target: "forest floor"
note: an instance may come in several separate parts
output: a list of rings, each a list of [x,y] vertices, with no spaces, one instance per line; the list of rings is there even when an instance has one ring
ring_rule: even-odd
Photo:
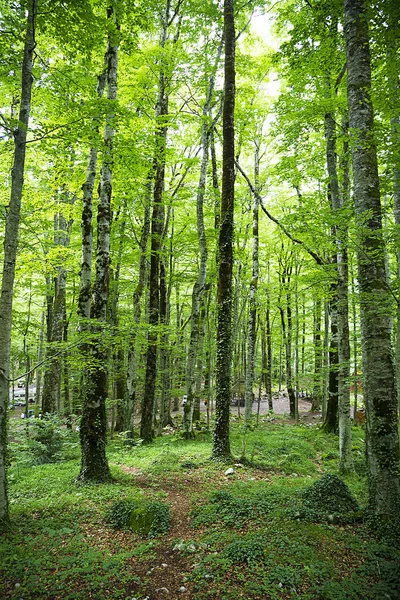
[[[356,471],[345,482],[362,508],[352,515],[337,513],[334,498],[328,514],[315,512],[303,503],[304,492],[325,473],[337,473],[338,437],[323,433],[314,422],[294,425],[278,415],[261,415],[258,427],[244,432],[242,421],[232,414],[232,461],[228,465],[210,461],[212,435],[203,428],[193,440],[185,441],[176,430],[159,438],[150,446],[126,447],[122,436],[116,436],[107,447],[114,482],[101,485],[78,485],[75,479],[79,470],[79,447],[76,433],[62,430],[64,445],[58,452],[58,463],[33,465],[40,455],[31,433],[27,442],[24,421],[13,421],[9,476],[11,525],[0,541],[0,598],[6,600],[114,600],[235,600],[239,598],[250,600],[398,600],[400,596],[400,551],[373,539],[364,528],[361,511],[366,502],[366,483],[364,461],[364,430],[353,428],[353,447]],[[127,528],[114,529],[106,516],[118,510],[120,500],[157,502],[169,506],[171,518],[169,531],[151,537],[140,535]]]

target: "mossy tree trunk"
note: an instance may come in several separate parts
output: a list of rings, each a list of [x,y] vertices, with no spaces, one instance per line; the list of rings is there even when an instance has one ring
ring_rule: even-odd
[[[223,124],[223,166],[220,223],[218,246],[219,252],[218,262],[217,327],[216,380],[216,405],[212,455],[214,459],[227,459],[231,456],[229,432],[231,390],[232,320],[232,277],[233,255],[233,232],[235,165],[234,117],[235,97],[235,25],[233,0],[224,0],[224,34],[225,56],[224,79]]]
[[[115,132],[115,113],[114,108],[117,92],[118,47],[117,43],[118,27],[114,9],[110,6],[108,13],[110,28],[107,61],[107,97],[109,104],[104,133],[104,152],[100,178],[97,223],[96,272],[93,290],[92,309],[92,328],[94,335],[90,350],[91,359],[90,372],[86,374],[80,431],[80,438],[82,454],[79,480],[86,482],[104,482],[111,478],[106,453],[106,437],[107,427],[106,400],[108,396],[108,372],[107,368],[108,350],[107,345],[103,337],[107,320],[107,307],[109,295],[110,263],[110,244],[113,144]]]
[[[366,448],[369,490],[368,508],[375,527],[385,532],[392,529],[394,521],[399,521],[400,501],[400,452],[398,430],[398,408],[391,339],[392,298],[388,288],[385,261],[385,247],[382,226],[381,206],[376,147],[374,139],[374,123],[371,96],[371,67],[368,24],[364,1],[360,0],[344,0],[345,21],[344,26],[348,73],[348,94],[349,128],[353,133],[351,143],[353,171],[353,192],[357,231],[358,255],[358,272],[364,381],[364,400],[366,412]]]

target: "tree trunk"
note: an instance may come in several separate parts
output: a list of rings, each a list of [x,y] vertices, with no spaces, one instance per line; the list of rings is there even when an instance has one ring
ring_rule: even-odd
[[[8,504],[5,460],[7,441],[7,411],[9,395],[10,352],[12,317],[12,306],[20,215],[24,176],[27,132],[29,124],[32,82],[32,62],[35,45],[35,32],[36,0],[31,0],[28,4],[27,24],[24,47],[24,55],[22,65],[20,110],[18,120],[18,126],[14,133],[14,157],[12,170],[10,202],[8,208],[5,226],[3,270],[0,303],[0,445],[0,525],[8,520]]]
[[[366,412],[366,443],[369,490],[368,507],[374,526],[383,533],[393,533],[394,522],[399,520],[400,498],[400,452],[398,432],[398,410],[394,368],[391,344],[391,325],[392,304],[386,281],[385,250],[382,227],[380,195],[376,148],[373,136],[373,109],[370,95],[371,81],[368,23],[362,0],[344,0],[345,23],[344,27],[348,70],[348,102],[350,131],[354,132],[352,146],[353,180],[358,249],[358,271],[364,379],[364,400]]]
[[[107,309],[109,290],[111,210],[113,147],[115,131],[115,116],[113,108],[116,99],[117,85],[118,48],[110,37],[108,45],[107,82],[108,91],[107,95],[110,105],[105,124],[104,139],[104,153],[100,179],[97,222],[96,272],[93,293],[92,310],[94,338],[91,345],[91,356],[94,362],[86,376],[80,432],[82,455],[79,479],[86,482],[92,481],[101,482],[111,478],[106,454],[106,433],[107,429],[106,402],[108,395],[108,378],[107,367],[108,349],[102,338],[107,319]],[[108,18],[116,18],[113,9],[108,8]]]
[[[313,332],[314,352],[314,376],[312,396],[312,402],[311,411],[317,411],[320,409],[322,397],[322,352],[321,329],[321,299],[317,298],[314,303],[314,328]]]
[[[253,218],[252,229],[253,238],[252,257],[252,278],[249,291],[249,306],[246,367],[245,380],[245,424],[249,426],[252,416],[253,392],[253,386],[255,363],[256,333],[257,307],[257,292],[259,272],[259,261],[258,257],[259,241],[259,198],[258,194],[252,194],[252,214]],[[255,145],[254,163],[255,187],[257,193],[259,188],[259,166],[260,158],[259,154],[260,144],[260,140],[256,136]]]
[[[387,21],[388,25],[385,34],[385,40],[387,45],[386,62],[386,68],[388,84],[388,95],[390,111],[390,118],[392,149],[392,175],[393,187],[394,215],[396,230],[396,241],[397,249],[396,253],[397,269],[397,277],[400,281],[400,161],[400,104],[399,100],[400,90],[400,68],[399,49],[400,45],[399,38],[400,6],[398,2],[392,0],[388,0],[387,5]],[[397,307],[396,352],[396,374],[398,401],[400,410],[400,300],[398,300]]]
[[[78,300],[78,315],[80,319],[80,331],[88,329],[88,321],[90,317],[91,291],[92,261],[93,232],[92,219],[93,192],[97,169],[97,157],[98,151],[96,146],[90,149],[86,180],[82,187],[83,193],[83,204],[81,225],[82,239],[80,285]],[[97,91],[98,99],[102,98],[107,80],[107,69],[98,77]],[[95,133],[98,134],[98,123],[96,119],[95,124]],[[107,60],[107,53],[105,57],[105,63]]]
[[[208,253],[204,222],[204,199],[206,187],[209,149],[209,119],[215,81],[215,75],[222,51],[222,45],[220,45],[217,55],[213,71],[210,77],[206,100],[203,110],[203,121],[201,135],[202,156],[196,202],[197,232],[200,260],[198,275],[192,293],[191,329],[186,371],[186,383],[187,401],[184,407],[183,428],[183,434],[186,439],[193,437],[193,413],[195,389],[195,371],[199,337],[200,315],[200,308],[206,282]]]
[[[231,379],[232,329],[232,289],[234,194],[235,172],[234,127],[235,83],[235,32],[233,0],[224,0],[224,23],[225,69],[223,113],[223,163],[221,209],[221,217],[218,246],[219,251],[217,303],[218,307],[217,330],[216,385],[216,414],[212,455],[214,459],[226,459],[230,457],[229,425],[231,393]]]
[[[166,118],[168,114],[168,97],[166,93],[166,84],[163,59],[161,59],[158,88],[158,99],[156,109],[157,128],[155,138],[155,177],[153,199],[153,208],[151,222],[151,248],[149,286],[149,328],[147,344],[145,381],[141,420],[140,436],[144,443],[150,443],[154,436],[153,423],[157,370],[157,358],[158,336],[157,327],[159,323],[160,311],[160,261],[161,241],[164,223],[164,211],[163,196],[165,172],[167,129]],[[165,47],[167,39],[170,7],[170,0],[167,0],[163,19],[160,46],[162,51]]]
[[[61,263],[57,268],[57,275],[54,280],[54,291],[53,302],[51,310],[52,317],[51,318],[50,343],[47,352],[48,364],[44,375],[44,379],[42,399],[42,408],[43,414],[53,414],[59,411],[62,368],[62,357],[58,354],[63,340],[65,310],[66,298],[66,270]],[[55,246],[66,247],[68,242],[67,227],[67,221],[60,210],[54,217],[54,238]]]
[[[137,335],[141,320],[141,299],[144,291],[147,269],[147,249],[150,230],[150,204],[154,174],[153,167],[147,179],[145,200],[144,215],[142,230],[139,246],[140,252],[138,281],[133,296],[133,328],[130,334],[129,342],[128,361],[125,396],[126,400],[127,415],[126,420],[130,438],[133,438],[137,379]]]

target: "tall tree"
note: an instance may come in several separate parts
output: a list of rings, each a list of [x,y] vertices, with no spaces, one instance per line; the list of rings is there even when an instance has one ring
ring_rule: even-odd
[[[8,505],[5,456],[7,440],[7,412],[9,392],[10,355],[13,296],[18,237],[25,167],[26,145],[30,114],[31,102],[33,55],[35,47],[35,28],[37,8],[37,0],[31,0],[28,4],[27,24],[25,37],[21,79],[21,96],[18,123],[14,133],[14,155],[11,182],[11,191],[5,228],[3,270],[0,303],[0,523],[8,521]]]
[[[195,371],[200,331],[200,307],[205,288],[207,269],[207,261],[208,253],[204,222],[204,200],[206,185],[209,149],[210,124],[209,120],[214,88],[216,72],[222,51],[222,43],[218,49],[215,64],[209,80],[207,95],[202,114],[203,120],[201,131],[201,137],[202,155],[196,202],[197,232],[199,247],[200,261],[198,275],[192,293],[191,330],[186,372],[186,381],[187,401],[184,407],[184,434],[187,439],[193,436],[193,416],[195,385]]]
[[[140,430],[140,437],[147,443],[151,442],[154,436],[153,425],[153,417],[155,397],[157,368],[157,354],[159,333],[157,328],[160,317],[160,254],[162,243],[162,236],[164,224],[164,209],[163,196],[165,177],[168,103],[168,94],[166,90],[166,79],[164,50],[166,46],[170,21],[170,0],[166,0],[165,9],[162,18],[162,24],[160,44],[161,52],[157,102],[156,109],[156,117],[157,127],[155,137],[155,155],[154,159],[155,171],[155,176],[153,194],[153,205],[151,221],[151,248],[149,282],[149,327],[146,360],[145,386],[142,407],[142,414]]]
[[[86,375],[80,430],[80,436],[82,455],[79,479],[83,481],[106,481],[111,478],[106,453],[106,432],[107,428],[106,409],[106,398],[108,397],[107,348],[102,337],[106,324],[109,289],[111,206],[112,184],[113,144],[115,132],[115,103],[117,91],[118,43],[118,22],[112,5],[108,9],[108,18],[110,26],[107,62],[107,92],[108,106],[104,134],[104,152],[100,178],[97,223],[96,272],[93,290],[92,315],[94,323],[93,327],[95,336],[91,345],[91,357],[93,362],[90,366],[90,372]]]
[[[219,253],[218,276],[218,297],[216,376],[216,405],[212,455],[214,459],[227,459],[230,455],[229,423],[231,394],[231,360],[232,346],[231,342],[232,324],[232,291],[233,235],[235,164],[234,116],[235,100],[235,29],[234,6],[233,0],[224,0],[224,39],[225,55],[224,78],[223,129],[223,163],[220,226],[218,245]]]
[[[398,410],[393,359],[391,344],[391,324],[392,300],[388,287],[385,259],[385,247],[382,226],[381,206],[376,147],[374,137],[374,121],[371,97],[371,67],[368,24],[364,0],[345,0],[344,5],[346,50],[348,70],[348,104],[350,129],[353,133],[351,142],[353,171],[354,201],[357,229],[358,253],[358,275],[360,291],[360,310],[364,380],[364,400],[366,412],[366,450],[369,488],[368,507],[375,526],[380,530],[389,531],[394,521],[399,519],[400,503],[400,452],[398,430]]]

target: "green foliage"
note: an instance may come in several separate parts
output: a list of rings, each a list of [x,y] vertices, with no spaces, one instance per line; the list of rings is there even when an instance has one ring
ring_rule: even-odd
[[[106,522],[116,529],[123,529],[128,528],[137,533],[151,537],[167,532],[171,526],[170,508],[167,504],[157,501],[151,501],[149,502],[125,499],[114,503],[110,508],[105,518]]]
[[[77,437],[76,433],[66,429],[61,420],[54,416],[41,419],[31,419],[27,420],[25,430],[18,441],[10,443],[10,449],[11,461],[18,459],[28,465],[37,465],[67,460],[72,457],[77,456]]]
[[[239,539],[232,542],[224,548],[223,553],[226,557],[234,563],[247,563],[250,567],[252,563],[262,562],[265,558],[265,552],[267,541],[264,536],[255,535],[249,538]]]
[[[276,506],[279,501],[278,495],[268,494],[263,491],[257,493],[250,497],[240,496],[234,496],[229,491],[221,490],[211,494],[207,503],[196,507],[192,512],[194,526],[198,526],[207,524],[222,523],[226,526],[237,527],[241,527],[250,521],[265,519]]]

